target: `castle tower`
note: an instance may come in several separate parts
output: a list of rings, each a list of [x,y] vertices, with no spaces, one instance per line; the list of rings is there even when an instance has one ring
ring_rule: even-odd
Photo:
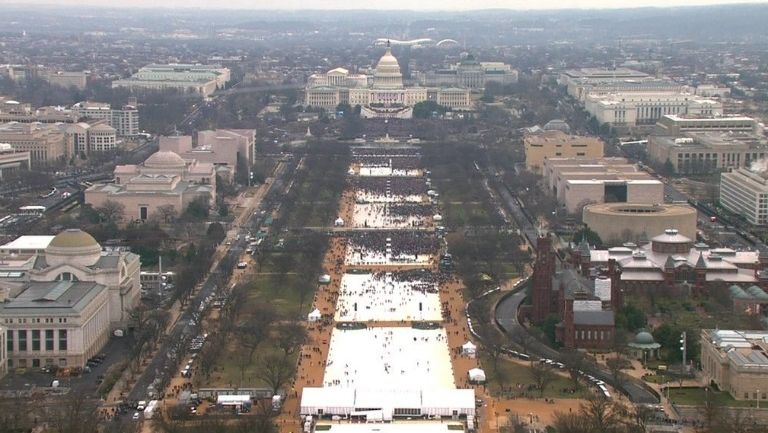
[[[555,260],[551,238],[547,236],[537,238],[537,249],[536,258],[533,271],[531,292],[532,302],[532,311],[531,318],[532,322],[538,324],[543,322],[548,315],[552,312],[553,300],[552,279],[555,273]]]

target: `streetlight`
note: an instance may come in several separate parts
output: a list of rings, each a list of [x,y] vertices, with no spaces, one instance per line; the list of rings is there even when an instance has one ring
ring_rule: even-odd
[[[759,409],[760,395],[760,391],[758,388],[756,391],[756,408]]]

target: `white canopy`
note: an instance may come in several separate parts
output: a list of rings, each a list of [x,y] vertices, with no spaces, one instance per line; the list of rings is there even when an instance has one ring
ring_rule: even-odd
[[[470,341],[469,341],[463,345],[462,346],[462,354],[472,356],[473,358],[476,353],[477,346]]]
[[[337,226],[344,226],[345,222],[342,218],[338,217],[334,222],[334,225]]]
[[[478,368],[473,368],[468,371],[468,376],[470,381],[473,382],[485,382],[486,380],[486,375],[484,371],[482,369]]]
[[[316,321],[320,320],[321,316],[322,316],[319,310],[320,309],[314,309],[313,311],[309,313],[307,317],[308,319],[308,321]]]
[[[435,216],[434,214],[433,220],[436,221],[442,221],[443,217],[441,215],[437,214]]]
[[[327,274],[324,274],[320,276],[318,280],[320,284],[326,284],[330,283],[331,279],[331,276]]]

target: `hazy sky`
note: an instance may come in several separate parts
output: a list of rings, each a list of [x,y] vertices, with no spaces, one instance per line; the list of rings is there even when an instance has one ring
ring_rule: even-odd
[[[496,8],[521,9],[597,8],[618,8],[652,6],[679,6],[745,3],[750,1],[740,0],[634,0],[630,2],[619,0],[382,0],[259,0],[114,0],[0,0],[0,6],[4,3],[12,4],[89,5],[107,7],[185,7],[220,9],[225,8],[264,9],[286,9],[290,10],[309,9],[389,9],[432,10],[462,10]],[[768,0],[757,0],[750,3],[766,3]]]

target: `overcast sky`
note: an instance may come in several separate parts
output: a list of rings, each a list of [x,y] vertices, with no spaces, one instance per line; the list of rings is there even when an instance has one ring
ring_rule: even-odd
[[[222,0],[216,1],[208,0],[61,0],[0,0],[0,5],[5,4],[89,5],[107,7],[189,7],[200,8],[283,9],[291,10],[312,9],[399,9],[422,10],[463,10],[497,8],[520,9],[602,8],[618,8],[652,6],[681,6],[742,3],[749,2],[744,0],[635,0],[631,2],[625,2],[621,0],[382,0],[375,1],[365,0]],[[768,0],[758,0],[751,3],[766,3]]]

